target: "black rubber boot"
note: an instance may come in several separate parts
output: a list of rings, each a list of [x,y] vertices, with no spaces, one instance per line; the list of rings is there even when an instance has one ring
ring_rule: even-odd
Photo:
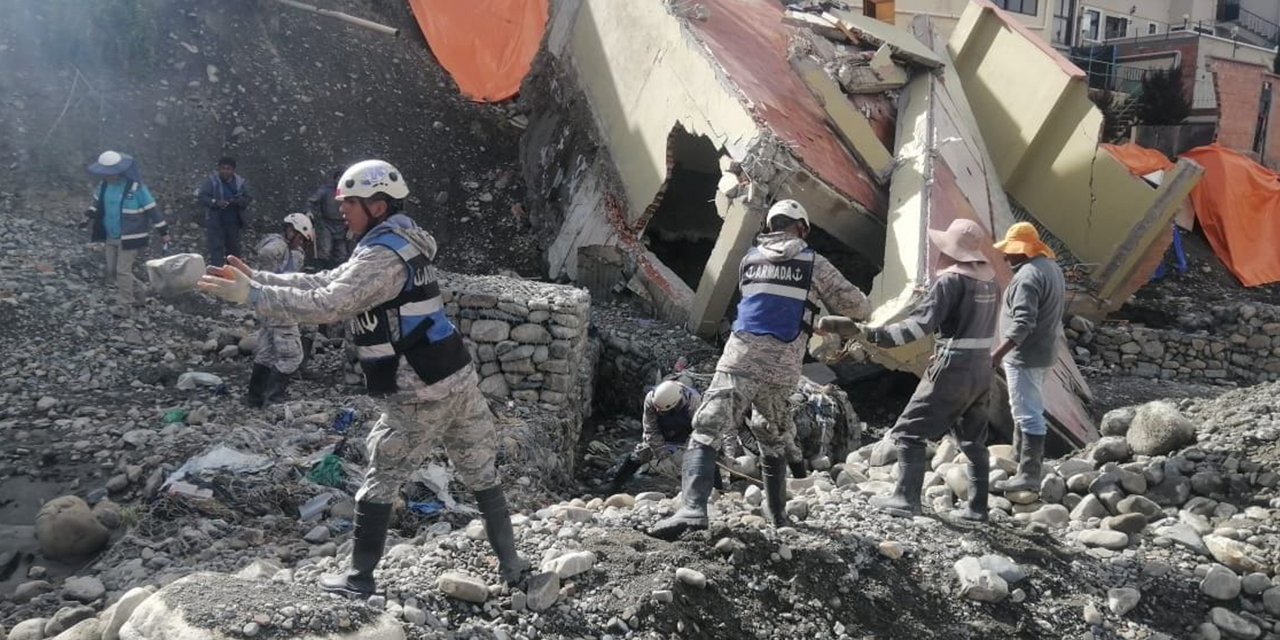
[[[712,491],[716,472],[715,462],[717,454],[715,450],[704,445],[695,445],[684,452],[682,473],[683,479],[682,495],[684,504],[675,514],[658,522],[646,532],[650,536],[668,541],[676,539],[686,531],[707,529],[708,525],[707,505]]]
[[[373,573],[382,555],[384,549],[392,511],[392,504],[358,502],[356,506],[355,527],[351,560],[351,569],[344,574],[328,574],[320,578],[319,585],[324,590],[350,596],[366,597],[375,593],[376,588]]]
[[[1045,435],[1022,434],[1018,472],[1013,478],[996,484],[996,489],[1003,492],[1020,491],[1028,491],[1039,492],[1042,478],[1042,466],[1044,453]]]
[[[499,571],[501,579],[508,585],[516,585],[523,575],[530,567],[530,563],[518,555],[515,543],[513,530],[506,500],[501,486],[495,486],[474,493],[480,510],[488,539],[499,561]]]
[[[892,495],[872,498],[872,505],[891,515],[902,517],[912,517],[921,513],[921,494],[924,475],[926,471],[926,449],[924,445],[906,445],[899,442],[898,450],[899,477]]]
[[[986,448],[978,445],[961,447],[969,461],[968,466],[969,494],[966,507],[953,510],[950,515],[957,520],[968,522],[986,522],[989,518],[988,512],[989,480],[989,461]]]
[[[272,368],[265,365],[255,364],[252,370],[246,393],[243,400],[245,404],[251,407],[259,408],[263,406],[266,387]]]
[[[807,478],[808,472],[807,464],[805,460],[798,460],[796,461],[791,461],[786,463],[790,469],[792,476],[797,479]]]
[[[1013,461],[1016,463],[1021,461],[1021,450],[1023,439],[1023,432],[1015,425],[1013,429],[1012,439],[1011,443],[1013,451]]]
[[[269,405],[286,400],[287,396],[286,392],[291,375],[283,373],[270,367],[263,394],[263,405]]]
[[[612,494],[620,493],[625,485],[633,478],[635,474],[641,467],[643,463],[637,460],[634,456],[629,454],[623,462],[614,476],[609,485],[609,489]]]
[[[792,524],[785,510],[787,491],[786,487],[787,471],[787,464],[783,456],[764,458],[762,468],[762,478],[764,486],[764,505],[765,517],[776,527],[788,526]]]

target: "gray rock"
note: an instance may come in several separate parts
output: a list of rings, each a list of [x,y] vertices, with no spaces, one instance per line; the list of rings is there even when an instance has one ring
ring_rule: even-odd
[[[57,498],[45,504],[36,517],[36,534],[44,556],[57,559],[70,559],[87,556],[100,550],[108,542],[109,532],[96,518],[87,504],[80,497],[67,495]]]
[[[537,324],[522,324],[511,330],[510,339],[527,344],[547,344],[551,342],[551,335],[545,328]]]
[[[1187,548],[1207,556],[1209,555],[1208,549],[1199,533],[1191,527],[1183,523],[1179,523],[1168,526],[1159,528],[1154,532],[1159,536],[1165,537]]]
[[[1265,610],[1269,616],[1280,618],[1280,586],[1272,587],[1263,592],[1262,600]]]
[[[541,567],[542,572],[555,572],[561,580],[583,573],[591,569],[595,564],[597,560],[596,554],[590,551],[578,551],[565,554],[544,562]]]
[[[1105,518],[1102,523],[1103,528],[1122,532],[1131,535],[1137,534],[1145,529],[1148,524],[1147,518],[1140,513],[1129,513]]]
[[[1210,597],[1219,600],[1234,600],[1241,592],[1241,580],[1234,572],[1224,566],[1215,564],[1209,570],[1199,585],[1201,592]]]
[[[1140,495],[1131,495],[1120,500],[1117,506],[1117,510],[1119,514],[1125,514],[1140,513],[1146,517],[1148,522],[1154,522],[1164,517],[1164,514],[1160,506],[1150,499]]]
[[[1141,592],[1135,588],[1113,588],[1108,591],[1108,608],[1116,615],[1123,616],[1136,607],[1141,598]]]
[[[703,573],[686,567],[681,567],[676,569],[675,576],[678,581],[698,589],[704,589],[707,583],[707,578]]]
[[[46,637],[53,637],[83,621],[95,617],[96,613],[91,607],[80,605],[60,608],[45,624],[44,632]]]
[[[1081,544],[1092,547],[1099,547],[1114,550],[1118,550],[1123,549],[1128,546],[1129,536],[1122,532],[1110,530],[1088,530],[1080,532],[1078,538]]]
[[[105,595],[105,587],[99,578],[89,576],[70,578],[63,583],[63,594],[66,599],[77,601],[86,604],[92,603]]]
[[[403,617],[405,621],[418,626],[423,626],[427,625],[428,621],[427,613],[417,606],[409,605],[405,605],[402,610]]]
[[[53,640],[99,640],[102,638],[101,623],[97,618],[88,618],[77,623],[71,627],[57,635]]]
[[[800,521],[807,519],[809,512],[809,504],[804,498],[795,498],[788,501],[785,506],[785,510],[788,515]]]
[[[41,594],[53,590],[53,585],[45,580],[32,580],[19,585],[14,591],[12,597],[13,602],[24,603]]]
[[[330,532],[327,526],[323,525],[317,525],[306,533],[303,538],[307,542],[313,544],[321,544],[328,541],[330,536]]]
[[[1260,550],[1248,544],[1218,535],[1207,535],[1203,537],[1203,541],[1210,555],[1216,560],[1232,570],[1244,573],[1249,572],[1265,572],[1270,568],[1256,558],[1264,557]]]
[[[1191,494],[1191,483],[1185,476],[1174,474],[1166,474],[1162,481],[1149,489],[1146,496],[1161,506],[1172,506],[1179,507],[1187,502]]]
[[[1216,607],[1210,610],[1210,620],[1213,624],[1231,637],[1243,640],[1254,640],[1262,636],[1262,630],[1258,625],[1222,607]]]
[[[442,592],[451,597],[468,602],[479,603],[485,602],[490,594],[486,584],[478,578],[458,572],[446,572],[437,579],[437,586]]]
[[[507,340],[510,335],[510,324],[499,320],[482,319],[472,322],[470,332],[471,339],[475,342],[484,342],[495,343]]]
[[[1083,617],[1086,623],[1092,626],[1099,626],[1103,624],[1104,619],[1097,607],[1092,604],[1086,604],[1083,608]]]
[[[1029,515],[1030,521],[1040,523],[1052,527],[1064,527],[1070,522],[1070,514],[1065,506],[1057,504],[1048,504]]]
[[[6,640],[42,640],[45,638],[44,629],[48,621],[46,618],[35,618],[22,621],[15,625],[9,632]]]
[[[1066,493],[1066,484],[1064,479],[1058,475],[1046,475],[1042,480],[1040,490],[1040,499],[1047,503],[1056,504],[1061,502]]]
[[[1242,577],[1242,588],[1244,592],[1250,595],[1255,595],[1262,594],[1273,586],[1271,581],[1265,573],[1255,572]]]
[[[1107,412],[1103,417],[1099,426],[1099,430],[1102,436],[1117,436],[1122,437],[1126,435],[1129,429],[1136,412],[1136,409],[1132,407],[1126,407]]]
[[[1005,556],[993,554],[988,554],[979,558],[979,563],[982,568],[994,572],[1011,585],[1022,581],[1027,578],[1026,570],[1011,559]]]
[[[1129,459],[1132,455],[1131,444],[1123,437],[1113,437],[1101,437],[1096,444],[1091,456],[1092,460],[1099,466],[1111,462],[1122,462]]]
[[[1071,512],[1070,516],[1072,520],[1082,521],[1086,521],[1092,518],[1100,518],[1108,516],[1109,512],[1103,503],[1094,495],[1090,494],[1085,496],[1080,502]]]
[[[529,580],[527,591],[527,607],[531,610],[537,612],[545,611],[555,604],[559,596],[560,586],[560,580],[557,574],[550,572],[543,572],[533,575]]]
[[[1009,594],[1008,583],[994,571],[983,568],[979,558],[973,557],[965,557],[955,563],[954,568],[960,583],[960,592],[961,596],[977,601],[995,603],[1005,600]]]
[[[154,589],[150,587],[138,587],[128,591],[109,609],[103,617],[105,622],[102,631],[102,640],[119,640],[119,631],[137,607],[154,593]]]
[[[1218,495],[1224,493],[1227,488],[1227,481],[1221,474],[1214,472],[1199,472],[1192,475],[1190,479],[1192,491],[1196,494],[1202,496],[1209,496]]]
[[[1146,404],[1139,408],[1133,417],[1126,437],[1135,454],[1153,456],[1166,454],[1195,441],[1195,429],[1191,422],[1182,415],[1175,405],[1165,402],[1158,401]]]

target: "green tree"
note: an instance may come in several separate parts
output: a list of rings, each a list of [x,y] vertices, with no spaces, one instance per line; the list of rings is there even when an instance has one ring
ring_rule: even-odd
[[[1190,115],[1191,105],[1185,92],[1180,69],[1153,70],[1144,76],[1141,83],[1141,91],[1136,109],[1137,120],[1146,125],[1179,125]]]

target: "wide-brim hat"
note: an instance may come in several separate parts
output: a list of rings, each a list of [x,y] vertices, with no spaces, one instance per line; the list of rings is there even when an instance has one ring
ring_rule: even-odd
[[[128,171],[134,165],[134,160],[130,155],[108,150],[103,152],[99,157],[97,161],[88,166],[88,171],[94,174],[104,176],[118,175],[123,174]]]
[[[1056,257],[1054,253],[1041,239],[1035,226],[1027,222],[1018,222],[1008,228],[1004,240],[997,243],[993,246],[1000,252],[1011,255],[1024,255],[1031,259],[1042,255],[1053,260]]]
[[[929,229],[928,233],[931,241],[937,246],[942,253],[960,263],[975,262],[987,262],[987,257],[982,248],[987,236],[985,230],[974,221],[961,218],[952,221],[946,230]]]

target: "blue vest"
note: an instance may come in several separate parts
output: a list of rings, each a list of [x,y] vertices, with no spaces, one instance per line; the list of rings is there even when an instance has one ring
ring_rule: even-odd
[[[383,246],[396,252],[406,265],[409,275],[401,292],[397,297],[351,319],[351,327],[361,366],[365,374],[368,394],[383,397],[397,391],[396,375],[401,355],[425,384],[433,384],[453,374],[471,362],[470,356],[459,333],[444,312],[443,300],[430,261],[410,242],[396,233],[383,232],[361,244]]]
[[[792,342],[803,333],[811,333],[812,316],[818,309],[808,298],[812,283],[815,252],[808,247],[793,258],[778,262],[770,261],[757,247],[752,247],[742,261],[740,268],[740,287],[741,297],[737,310],[737,316],[732,327],[733,331],[772,336],[784,342]]]

